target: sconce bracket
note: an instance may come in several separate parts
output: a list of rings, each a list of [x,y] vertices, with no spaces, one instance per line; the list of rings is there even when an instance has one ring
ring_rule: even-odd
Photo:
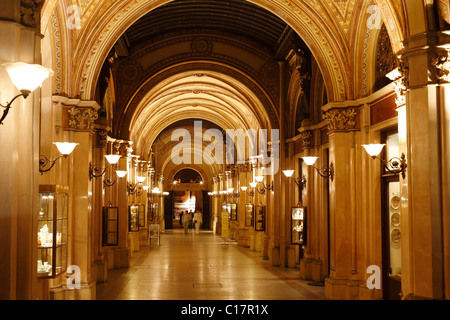
[[[66,157],[69,155],[61,155],[55,159],[53,160],[49,160],[46,156],[42,155],[40,155],[39,164],[39,170],[42,176],[43,174],[44,173],[50,171],[53,167],[55,165],[56,161],[62,157],[68,158]]]
[[[318,173],[321,177],[326,178],[330,178],[331,181],[335,180],[334,179],[334,166],[333,162],[328,166],[326,166],[320,169],[315,167],[314,168]]]

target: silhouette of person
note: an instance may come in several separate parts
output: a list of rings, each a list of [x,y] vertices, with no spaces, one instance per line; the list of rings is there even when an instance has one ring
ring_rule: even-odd
[[[191,217],[189,213],[187,211],[184,215],[183,213],[183,221],[182,219],[184,229],[184,233],[187,234],[188,232],[189,222],[191,221]]]
[[[200,227],[203,221],[202,218],[202,214],[200,210],[198,208],[195,213],[193,218],[195,227],[195,234],[199,234]]]
[[[185,211],[181,211],[179,218],[179,222],[180,226],[183,226],[182,220],[184,212]]]

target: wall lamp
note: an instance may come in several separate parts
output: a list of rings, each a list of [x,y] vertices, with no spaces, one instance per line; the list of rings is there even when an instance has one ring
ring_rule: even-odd
[[[248,189],[248,187],[247,186],[243,186],[242,185],[241,190],[245,192],[250,196],[253,197],[254,195],[254,188]],[[256,187],[256,182],[255,185]]]
[[[286,177],[288,178],[292,178],[297,185],[302,189],[306,188],[307,181],[306,179],[306,175],[303,175],[303,177],[298,177],[296,178],[292,177],[295,171],[293,170],[284,170],[283,172]]]
[[[234,188],[228,188],[227,192],[226,196],[227,194],[227,197],[234,198],[238,198],[240,197],[240,193],[238,192],[234,192]]]
[[[54,74],[53,70],[44,67],[40,65],[34,64],[32,65],[20,62],[14,63],[5,63],[1,65],[7,72],[11,80],[17,88],[21,93],[13,98],[6,106],[0,105],[2,107],[5,109],[1,118],[0,119],[0,124],[3,124],[4,119],[6,118],[13,102],[18,98],[22,96],[26,99],[32,92],[42,85],[45,80]]]
[[[334,179],[334,165],[332,161],[329,166],[325,166],[322,168],[313,167],[318,173],[320,176],[326,179],[329,178],[332,182]],[[314,164],[318,158],[319,157],[302,157],[302,158],[307,165],[310,166],[314,165]]]
[[[116,179],[108,178],[103,181],[104,187],[109,187],[113,186],[118,179],[121,178],[125,177],[127,173],[127,171],[116,170],[116,175],[117,175]]]
[[[129,182],[127,184],[127,190],[129,194],[135,194],[139,196],[142,195],[143,191],[142,187],[140,186],[139,185],[143,183],[147,177],[139,176],[135,178],[139,181],[138,182],[134,184]]]
[[[382,150],[385,144],[371,144],[367,145],[362,145],[366,151],[373,159],[377,159],[381,160],[385,168],[390,172],[396,174],[402,174],[404,180],[406,176],[406,170],[407,166],[405,154],[403,152],[400,158],[394,157],[387,161],[379,157],[378,156]]]
[[[212,191],[214,192],[208,192],[208,196],[209,195],[214,198],[219,198],[220,196],[218,192],[216,191]]]
[[[257,176],[255,177],[256,183],[261,183],[262,185],[262,187],[260,188],[256,188],[257,191],[262,194],[265,194],[265,190],[269,190],[273,191],[273,181],[271,184],[267,185],[263,182],[264,178],[264,176]]]
[[[56,161],[62,157],[67,158],[68,155],[72,153],[74,149],[78,144],[79,143],[59,142],[55,142],[54,144],[56,145],[58,149],[61,154],[60,156],[53,160],[49,160],[46,156],[42,155],[40,155],[39,164],[39,170],[41,174],[41,175],[46,172],[50,171],[53,167],[55,165]]]
[[[101,166],[97,165],[92,165],[92,163],[89,164],[89,177],[91,181],[92,179],[93,178],[97,178],[103,176],[108,168],[112,165],[117,164],[117,163],[121,157],[120,155],[116,155],[112,154],[110,155],[105,155],[105,157],[110,164],[103,169]]]

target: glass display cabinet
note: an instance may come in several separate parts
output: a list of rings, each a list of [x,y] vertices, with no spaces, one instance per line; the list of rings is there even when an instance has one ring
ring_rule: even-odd
[[[134,205],[130,205],[132,206],[129,206],[129,231],[131,232],[135,232],[139,231],[139,210],[138,206]]]
[[[141,228],[145,227],[145,205],[143,204],[138,204],[139,223],[139,225],[140,229]]]
[[[37,241],[38,254],[37,255],[37,273],[39,278],[53,278],[65,272],[67,267],[68,229],[68,188],[55,185],[41,185],[39,188],[39,207]]]
[[[245,226],[248,227],[252,227],[253,225],[253,224],[254,206],[251,204],[246,204],[245,207]]]
[[[238,211],[237,204],[235,203],[231,203],[229,204],[230,206],[230,221],[237,221],[237,217]]]
[[[119,216],[118,211],[118,207],[107,206],[109,207],[103,207],[103,246],[118,246],[118,229],[119,223],[118,218]]]
[[[259,206],[255,206],[255,212],[254,217],[255,217],[254,221],[254,225],[255,231],[265,231],[265,206],[257,205]]]
[[[291,244],[296,245],[306,245],[306,208],[300,203],[291,209]]]
[[[152,222],[156,221],[156,219],[158,215],[158,203],[153,203],[149,201],[148,203],[147,216],[147,220],[148,222]]]

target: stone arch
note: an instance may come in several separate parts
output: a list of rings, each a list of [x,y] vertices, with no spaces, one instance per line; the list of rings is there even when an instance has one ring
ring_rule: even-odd
[[[278,115],[276,111],[275,104],[269,96],[261,87],[261,86],[252,79],[235,69],[222,64],[204,62],[195,62],[185,63],[171,67],[156,75],[143,84],[138,92],[134,94],[133,98],[123,112],[120,113],[120,118],[118,124],[118,131],[114,133],[116,137],[128,137],[132,138],[129,131],[131,127],[143,127],[143,123],[136,124],[136,119],[144,108],[148,106],[153,94],[158,90],[162,90],[164,83],[171,83],[177,79],[182,78],[185,74],[206,73],[213,77],[219,78],[233,88],[237,88],[236,91],[242,98],[249,108],[249,113],[256,118],[258,128],[267,126],[272,129],[279,129],[278,120]],[[240,112],[237,111],[233,113],[236,119],[241,119],[242,126],[232,125],[231,118],[221,123],[216,122],[220,120],[205,112],[204,119],[212,121],[225,128],[236,129],[241,128],[245,130],[251,128],[246,122],[248,119]],[[167,124],[165,117],[159,127],[152,126],[152,136],[145,136],[146,146],[138,146],[144,152],[152,144],[154,139],[164,128]],[[177,110],[177,114],[170,115],[172,121],[190,118],[195,118],[195,110],[190,109],[183,113],[181,109]],[[152,121],[156,121],[154,117],[147,115],[145,119],[152,119]],[[169,108],[164,108],[165,112],[170,112]],[[229,110],[233,110],[232,105]]]
[[[82,99],[93,99],[96,83],[101,66],[108,53],[123,32],[144,14],[169,1],[136,2],[128,0],[122,2],[115,7],[108,8],[107,12],[99,10],[94,13],[96,15],[87,25],[89,29],[85,28],[80,34],[78,43],[74,53],[74,65],[76,69],[74,73],[72,90],[73,94],[80,95]],[[326,80],[330,100],[339,101],[347,99],[350,93],[349,83],[351,82],[347,73],[347,60],[340,48],[341,44],[335,42],[336,38],[332,31],[335,27],[328,28],[323,26],[324,21],[318,12],[314,11],[306,2],[295,3],[289,0],[270,1],[266,0],[257,0],[252,2],[279,16],[293,28],[308,45],[318,62]]]

